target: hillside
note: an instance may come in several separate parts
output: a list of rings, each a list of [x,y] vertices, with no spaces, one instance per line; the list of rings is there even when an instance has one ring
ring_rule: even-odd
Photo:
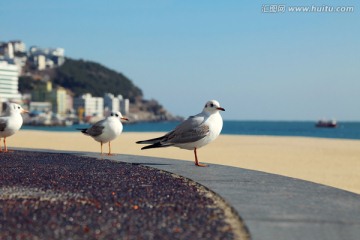
[[[174,117],[155,100],[144,100],[142,90],[138,87],[128,78],[123,74],[110,69],[98,63],[90,61],[78,60],[67,58],[64,64],[57,68],[49,69],[42,71],[33,70],[30,66],[26,69],[27,75],[19,78],[19,91],[23,93],[32,91],[44,83],[44,81],[48,80],[52,81],[53,85],[61,86],[71,90],[75,97],[85,93],[90,93],[94,96],[102,97],[106,93],[111,93],[115,95],[121,94],[125,98],[130,99],[130,112],[134,119],[141,121],[174,120],[174,119],[179,119]]]
[[[90,61],[78,60],[67,58],[64,64],[57,68],[49,69],[42,71],[34,71],[29,67],[26,71],[30,73],[31,77],[20,77],[19,82],[19,92],[25,92],[33,90],[39,83],[38,79],[50,78],[54,85],[58,85],[71,90],[74,94],[76,96],[86,93],[90,93],[94,96],[102,97],[106,91],[106,93],[111,93],[115,95],[121,94],[125,98],[129,98],[131,102],[135,102],[136,99],[141,99],[143,95],[141,89],[133,84],[131,80],[124,75],[108,68],[98,63]]]
[[[90,93],[94,96],[103,96],[104,92],[114,93],[115,95],[120,94],[125,98],[129,98],[131,102],[135,102],[136,98],[142,97],[142,93],[141,89],[134,85],[131,80],[122,74],[105,67],[98,63],[89,61],[79,60],[75,60],[68,58],[63,65],[55,70],[55,74],[53,80],[55,84],[71,89],[76,96],[86,93]]]

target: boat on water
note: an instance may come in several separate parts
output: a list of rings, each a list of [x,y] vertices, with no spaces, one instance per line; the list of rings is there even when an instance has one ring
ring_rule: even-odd
[[[335,120],[319,120],[316,124],[315,126],[321,128],[336,128],[337,126],[337,121]]]

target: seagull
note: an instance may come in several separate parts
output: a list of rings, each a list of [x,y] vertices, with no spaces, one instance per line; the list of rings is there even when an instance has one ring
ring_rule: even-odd
[[[101,146],[101,156],[103,153],[103,143],[109,143],[109,149],[108,156],[112,155],[111,152],[111,146],[110,142],[116,138],[122,133],[123,127],[121,120],[124,120],[128,121],[128,118],[121,116],[123,115],[119,112],[112,112],[108,117],[104,119],[97,122],[89,128],[78,129],[76,130],[81,130],[81,132],[92,137],[95,141],[100,142]]]
[[[206,104],[202,112],[194,116],[191,116],[186,120],[179,125],[173,130],[161,137],[147,140],[139,141],[135,143],[142,144],[152,144],[141,148],[142,150],[147,149],[173,146],[178,147],[182,149],[193,150],[195,157],[195,165],[201,167],[206,167],[207,165],[199,163],[197,155],[197,149],[203,147],[217,138],[222,130],[223,121],[219,111],[225,111],[225,109],[221,107],[218,101],[214,100],[209,100]]]
[[[9,151],[6,144],[6,138],[15,134],[21,127],[23,123],[23,119],[21,115],[21,113],[25,113],[29,112],[25,110],[18,104],[14,103],[8,103],[7,106],[6,110],[5,115],[0,117],[0,141],[2,137],[3,138],[5,139],[3,140],[4,146],[4,152],[9,152]],[[0,152],[2,152],[1,143],[0,145]]]

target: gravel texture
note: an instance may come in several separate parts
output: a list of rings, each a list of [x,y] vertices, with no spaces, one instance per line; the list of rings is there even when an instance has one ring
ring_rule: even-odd
[[[9,153],[0,153],[0,239],[237,239],[233,224],[229,224],[224,208],[219,206],[218,202],[211,193],[199,189],[198,185],[191,181],[162,171],[142,166],[83,157],[68,154],[16,151]]]

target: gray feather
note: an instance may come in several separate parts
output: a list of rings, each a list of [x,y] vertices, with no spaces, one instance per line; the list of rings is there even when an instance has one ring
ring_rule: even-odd
[[[209,127],[203,124],[206,120],[205,116],[198,114],[198,115],[190,117],[179,125],[172,131],[161,137],[142,141],[138,141],[137,143],[144,144],[154,144],[143,148],[144,149],[157,147],[161,147],[170,146],[176,144],[182,144],[186,143],[195,142],[203,138],[209,134]]]
[[[7,125],[7,120],[3,119],[0,119],[0,131],[4,131]]]
[[[93,137],[95,137],[101,135],[103,133],[104,125],[105,120],[102,120],[96,123],[85,131],[82,133],[84,133]]]
[[[196,128],[179,130],[175,130],[168,135],[168,139],[165,141],[166,143],[177,144],[189,143],[190,142],[195,142],[203,138],[209,134],[209,127],[205,125],[201,125],[197,127]]]

